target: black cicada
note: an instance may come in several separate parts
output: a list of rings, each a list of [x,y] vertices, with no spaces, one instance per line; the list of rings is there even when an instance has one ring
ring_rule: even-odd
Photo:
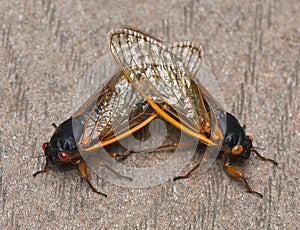
[[[113,143],[133,133],[147,125],[158,115],[145,101],[123,75],[120,71],[100,90],[93,95],[83,106],[68,119],[58,126],[54,125],[56,129],[50,141],[43,143],[42,147],[46,157],[46,163],[44,169],[35,173],[34,176],[42,172],[48,172],[49,163],[56,165],[59,164],[71,164],[78,167],[81,177],[85,179],[94,192],[107,196],[97,191],[89,181],[87,176],[87,166],[77,146],[88,146],[88,151],[100,149]],[[110,156],[115,157],[116,153],[109,153]],[[102,162],[96,162],[97,164]]]
[[[206,156],[204,156],[204,161],[209,161],[217,156],[221,157],[225,170],[229,175],[243,180],[249,193],[254,193],[262,197],[262,195],[252,190],[244,176],[242,171],[232,166],[232,160],[235,158],[246,159],[250,158],[250,153],[254,153],[260,160],[269,161],[276,165],[276,161],[262,157],[253,146],[253,138],[245,133],[244,129],[233,115],[227,112],[220,106],[200,83],[196,81],[194,77],[200,67],[203,56],[203,52],[200,46],[190,42],[185,42],[170,44],[164,44],[159,40],[141,31],[130,28],[122,28],[111,31],[108,37],[109,46],[124,75],[127,79],[154,110],[158,114],[171,124],[201,142],[209,146],[210,151],[206,151]],[[195,170],[200,166],[200,162],[189,172],[183,176],[176,177],[175,180],[181,178],[186,178]]]

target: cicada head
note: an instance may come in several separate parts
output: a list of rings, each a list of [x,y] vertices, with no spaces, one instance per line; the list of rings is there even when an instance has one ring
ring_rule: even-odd
[[[43,143],[42,147],[44,151],[45,155],[51,164],[66,163],[70,163],[74,162],[74,159],[78,158],[79,154],[77,146],[74,137],[72,129],[72,119],[70,118],[57,127],[52,137],[51,138],[50,142],[47,142]]]
[[[245,159],[249,158],[252,150],[252,137],[247,135],[248,136],[246,136],[244,131],[240,131],[236,134],[239,136],[239,141],[231,148],[231,152],[234,156],[238,156]]]
[[[227,123],[226,132],[223,143],[225,151],[230,152],[231,152],[233,156],[240,157],[245,159],[249,158],[253,147],[252,143],[253,139],[251,136],[245,134],[244,128],[240,125],[238,121],[234,116],[229,113],[227,113]]]

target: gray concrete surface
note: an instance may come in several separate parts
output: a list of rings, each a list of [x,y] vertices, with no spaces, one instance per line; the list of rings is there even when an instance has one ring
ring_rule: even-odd
[[[1,147],[0,152],[0,219],[1,229],[295,229],[299,228],[299,171],[300,135],[299,124],[300,86],[299,82],[300,64],[300,1],[228,1],[70,1],[47,0],[43,1],[0,1],[0,85],[1,89],[0,132]],[[212,72],[217,78],[223,94],[227,110],[235,114],[254,137],[256,145],[265,148],[261,153],[279,162],[278,167],[259,161],[253,157],[242,167],[253,188],[264,195],[263,200],[246,193],[243,183],[230,179],[217,162],[207,174],[194,173],[188,180],[174,182],[170,181],[157,186],[143,189],[124,188],[103,180],[91,172],[91,180],[98,189],[108,194],[106,199],[93,193],[80,178],[76,170],[64,172],[51,170],[46,174],[33,178],[32,173],[44,166],[43,158],[35,158],[42,154],[41,144],[50,139],[53,131],[51,122],[60,123],[75,111],[76,107],[72,102],[78,82],[87,68],[108,52],[106,37],[108,31],[123,24],[134,26],[153,34],[167,42],[188,40],[200,42],[206,49],[206,60],[210,63]]]

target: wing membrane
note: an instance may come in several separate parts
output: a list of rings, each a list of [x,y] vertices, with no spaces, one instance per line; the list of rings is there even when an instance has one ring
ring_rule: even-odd
[[[170,45],[166,45],[142,32],[124,28],[112,31],[109,36],[109,46],[116,60],[123,70],[124,74],[132,84],[154,109],[156,112],[177,127],[207,144],[213,144],[201,134],[208,132],[213,111],[207,112],[209,106],[202,93],[200,88],[196,85],[192,78],[197,72],[200,67],[202,58],[202,51],[201,47],[189,42],[177,43]],[[177,112],[172,114],[168,108],[171,108]],[[160,110],[165,106],[165,112]],[[181,124],[176,121],[180,120]]]
[[[145,101],[145,100],[128,81],[120,71],[99,91],[89,99],[88,103],[73,115],[73,119],[79,119],[84,126],[84,131],[78,142],[79,146],[85,151],[89,151],[106,146],[118,140],[127,136],[143,127],[152,121],[157,115]]]

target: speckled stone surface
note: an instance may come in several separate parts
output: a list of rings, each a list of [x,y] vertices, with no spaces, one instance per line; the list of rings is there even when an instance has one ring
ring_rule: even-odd
[[[299,124],[300,86],[300,5],[299,1],[140,1],[0,1],[0,12],[0,134],[1,145],[0,152],[0,224],[2,229],[296,229],[299,223],[299,180],[300,128]],[[193,173],[189,179],[175,182],[169,181],[157,186],[141,189],[122,187],[101,179],[91,172],[91,180],[97,188],[107,194],[109,198],[104,198],[92,192],[74,169],[66,172],[52,170],[33,179],[32,174],[43,167],[44,158],[36,158],[42,154],[41,143],[49,140],[53,132],[52,122],[60,123],[70,116],[78,106],[73,100],[79,81],[90,66],[108,52],[106,36],[110,30],[121,25],[131,25],[154,35],[167,42],[186,40],[200,42],[206,50],[205,58],[218,82],[228,111],[236,115],[255,139],[255,145],[265,149],[259,151],[264,155],[274,159],[279,163],[278,167],[259,161],[253,156],[241,167],[253,188],[264,195],[263,200],[246,192],[243,184],[228,177],[218,162],[205,174]]]

